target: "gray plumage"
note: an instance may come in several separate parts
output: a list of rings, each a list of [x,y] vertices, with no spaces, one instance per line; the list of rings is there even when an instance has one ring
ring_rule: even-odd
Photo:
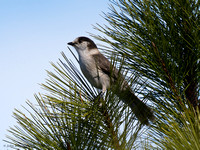
[[[140,122],[147,125],[149,124],[149,120],[154,121],[154,116],[152,110],[136,96],[135,95],[124,78],[114,66],[113,68],[110,62],[105,56],[100,53],[95,43],[90,39],[86,37],[77,37],[73,42],[69,42],[68,44],[74,47],[76,50],[79,56],[79,62],[82,72],[89,82],[95,87],[99,89],[102,89],[102,92],[104,92],[110,87],[110,83],[114,83],[118,80],[122,81],[121,86],[119,92],[116,92],[116,94],[119,98],[123,100],[124,103],[128,104],[128,105],[132,110]]]

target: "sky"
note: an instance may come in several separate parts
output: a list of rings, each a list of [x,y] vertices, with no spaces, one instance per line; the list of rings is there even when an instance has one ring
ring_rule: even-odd
[[[103,17],[103,12],[109,12],[108,5],[110,4],[109,0],[51,0],[0,0],[0,94],[1,92],[0,99],[1,103],[0,108],[0,149],[4,150],[10,149],[10,145],[1,140],[6,139],[5,135],[8,134],[7,129],[17,124],[15,119],[13,117],[14,108],[26,112],[21,106],[29,107],[26,104],[27,99],[33,103],[36,103],[33,95],[42,91],[39,83],[44,83],[47,76],[46,70],[53,71],[53,69],[49,62],[57,62],[59,58],[62,58],[60,52],[64,51],[69,58],[72,57],[67,48],[67,43],[79,36],[86,36],[90,37],[88,33],[101,34],[92,27],[97,23],[102,25],[107,23]],[[99,43],[100,42],[92,38],[95,42]]]

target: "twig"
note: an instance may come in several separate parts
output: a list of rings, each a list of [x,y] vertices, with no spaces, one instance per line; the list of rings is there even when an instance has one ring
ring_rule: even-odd
[[[67,141],[67,150],[71,150],[71,147],[69,143]]]
[[[111,118],[110,120],[110,116],[107,110],[107,107],[105,103],[103,103],[100,109],[101,112],[105,118],[105,123],[110,130],[110,131],[112,135],[112,142],[116,150],[121,150],[118,137],[116,132],[115,132],[113,124]],[[102,98],[102,100],[101,103],[103,100]]]
[[[166,65],[164,61],[160,56],[158,49],[155,44],[156,43],[152,42],[152,45],[156,51],[158,55],[160,63],[161,63],[162,67],[162,68],[166,74],[168,80],[171,88],[177,99],[182,106],[183,104],[179,96],[174,83],[170,74],[168,70],[167,69]]]

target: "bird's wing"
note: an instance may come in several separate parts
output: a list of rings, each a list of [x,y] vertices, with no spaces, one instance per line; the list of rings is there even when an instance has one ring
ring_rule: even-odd
[[[109,76],[110,76],[116,80],[118,78],[119,74],[118,68],[117,70],[113,65],[112,66],[109,60],[103,55],[100,53],[98,54],[94,54],[93,56],[96,62],[96,63],[100,70],[101,70],[106,74]]]

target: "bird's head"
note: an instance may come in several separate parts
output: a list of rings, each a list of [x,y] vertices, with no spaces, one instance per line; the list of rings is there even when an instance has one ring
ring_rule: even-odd
[[[77,51],[78,52],[86,50],[97,49],[97,47],[95,43],[90,39],[86,37],[82,37],[84,36],[76,38],[73,42],[69,42],[68,45],[70,45],[74,47]]]

